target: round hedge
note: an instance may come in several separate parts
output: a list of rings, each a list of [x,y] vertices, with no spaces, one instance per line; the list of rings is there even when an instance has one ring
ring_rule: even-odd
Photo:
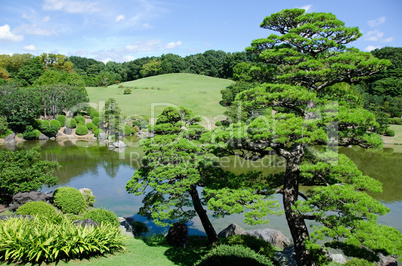
[[[87,126],[83,125],[78,125],[76,129],[76,132],[74,132],[78,135],[84,135],[88,134],[88,130]]]
[[[96,117],[92,119],[92,123],[96,126],[99,127],[99,117]]]
[[[98,137],[99,134],[104,132],[103,131],[102,129],[96,129],[94,132],[94,137]]]
[[[130,127],[130,126],[125,124],[124,127],[124,133],[128,136],[132,134],[133,133]]]
[[[94,123],[90,122],[89,122],[85,124],[87,125],[86,126],[88,130],[92,130],[93,127],[95,127]]]
[[[385,132],[385,136],[390,136],[391,137],[395,136],[395,131],[391,129],[386,129]]]
[[[56,117],[56,121],[57,120],[59,121],[61,126],[64,126],[66,122],[66,118],[67,119],[65,115],[59,115]]]
[[[272,266],[273,264],[270,259],[263,255],[259,254],[248,248],[241,245],[236,245],[232,246],[226,245],[220,245],[213,249],[201,258],[195,265],[209,266],[236,265],[268,265]]]
[[[49,126],[50,123],[49,120],[43,120],[41,124],[44,126]]]
[[[90,114],[90,118],[93,119],[96,117],[99,117],[99,112],[95,110],[92,110]]]
[[[60,209],[64,213],[66,213],[79,214],[85,211],[87,207],[87,202],[86,202],[84,197],[78,189],[71,187],[59,187],[54,193],[54,205]]]
[[[105,223],[110,224],[117,227],[120,225],[117,215],[113,212],[112,211],[101,208],[97,209],[92,209],[83,214],[83,219],[91,219],[99,223]]]
[[[85,118],[81,115],[79,115],[75,117],[76,122],[79,124],[85,124]]]
[[[55,208],[51,205],[45,202],[41,201],[34,201],[32,202],[28,202],[24,204],[17,209],[17,214],[20,215],[41,215],[51,217],[51,216],[55,216],[57,214]]]
[[[52,126],[58,127],[57,128],[58,131],[61,127],[61,125],[60,121],[56,120],[51,120],[50,123],[51,127]]]
[[[67,126],[65,127],[71,128],[75,128],[77,124],[75,119],[73,118],[68,118],[66,121],[65,125]]]

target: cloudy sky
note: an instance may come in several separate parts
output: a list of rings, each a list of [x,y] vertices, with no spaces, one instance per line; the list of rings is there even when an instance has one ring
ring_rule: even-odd
[[[110,61],[123,62],[146,56],[160,56],[161,54],[172,53],[183,56],[203,52],[210,49],[228,52],[242,51],[255,39],[268,36],[270,31],[258,28],[264,17],[286,8],[303,8],[310,12],[330,12],[334,14],[348,26],[357,26],[364,35],[352,45],[366,51],[387,46],[402,47],[402,0],[341,0],[335,1],[313,0],[205,0],[201,1],[187,0],[19,0],[0,0],[0,54],[27,53],[38,55],[44,53],[57,53],[69,56],[73,55],[91,58],[105,62]]]

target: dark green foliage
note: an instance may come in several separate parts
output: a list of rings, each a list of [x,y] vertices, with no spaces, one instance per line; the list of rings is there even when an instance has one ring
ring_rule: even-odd
[[[95,117],[92,119],[92,123],[97,127],[99,127],[99,117]]]
[[[113,212],[112,211],[101,208],[96,208],[98,209],[91,209],[84,213],[83,215],[83,219],[91,219],[101,224],[102,223],[107,223],[117,227],[120,225],[117,215]]]
[[[8,127],[7,118],[3,116],[0,116],[0,135],[2,135],[7,131]]]
[[[20,68],[15,76],[15,79],[23,86],[28,86],[32,85],[35,81],[37,79],[44,73],[44,66],[40,60],[39,57],[34,57],[29,61],[27,65],[23,66]]]
[[[222,101],[220,101],[220,104],[224,106],[229,106],[234,102],[236,95],[243,91],[250,89],[255,86],[255,84],[247,82],[241,81],[239,81],[229,86],[225,89],[221,91],[222,97]]]
[[[121,111],[115,99],[113,98],[109,98],[105,103],[104,110],[103,108],[103,113],[100,119],[100,125],[105,125],[106,127],[106,132],[109,136],[113,136],[117,137],[121,135],[122,135],[122,133],[120,125],[122,121],[120,111],[121,113]]]
[[[66,120],[67,119],[65,115],[59,115],[56,117],[56,121],[57,119],[60,123],[60,124],[62,127],[65,126]]]
[[[92,109],[90,113],[90,117],[92,120],[96,117],[99,117],[99,112],[94,109],[93,110]]]
[[[25,131],[23,133],[23,138],[26,140],[33,140],[37,139],[36,133],[35,132],[32,126],[27,126]]]
[[[29,150],[8,151],[4,150],[0,151],[0,200],[9,203],[11,200],[12,196],[18,192],[23,192],[32,191],[40,189],[45,185],[51,186],[57,184],[58,180],[56,177],[52,176],[53,172],[60,167],[60,164],[56,162],[44,161],[41,160],[41,155],[38,149],[33,149]]]
[[[86,126],[88,130],[92,130],[94,128],[92,127],[96,127],[95,126],[93,122],[88,122],[86,125]]]
[[[17,213],[19,215],[41,215],[51,217],[56,215],[57,214],[55,208],[51,205],[45,202],[41,201],[37,201],[33,202],[28,202],[24,204],[18,208]]]
[[[226,245],[220,245],[213,249],[204,256],[194,265],[205,266],[212,266],[235,265],[241,266],[248,265],[273,265],[272,261],[268,258],[263,255],[257,253],[249,248],[245,247],[241,245],[232,245],[234,246]]]
[[[77,124],[85,124],[85,118],[84,117],[79,115],[80,116],[76,116],[74,119],[76,120]]]
[[[385,132],[385,136],[390,136],[391,137],[395,136],[395,131],[391,129],[386,129]]]
[[[355,258],[351,258],[353,259],[347,261],[344,265],[347,266],[374,266],[377,265],[373,262],[368,261],[364,259]]]
[[[56,125],[46,125],[42,124],[40,127],[41,132],[47,136],[50,137],[55,137],[58,132],[58,128],[59,129]]]
[[[66,121],[65,126],[69,128],[75,128],[77,124],[76,120],[73,118],[68,118]]]
[[[57,129],[58,131],[61,127],[61,122],[58,120],[51,120],[50,123],[51,126],[55,126]]]
[[[83,213],[86,209],[88,205],[84,197],[78,189],[71,187],[59,187],[54,193],[54,205],[57,207],[64,213],[78,214]]]
[[[76,132],[74,132],[78,135],[84,135],[88,134],[88,129],[86,125],[81,125],[79,124],[76,129]]]
[[[402,118],[389,118],[388,121],[389,124],[402,125]]]
[[[223,239],[219,242],[222,244],[229,245],[241,245],[249,248],[255,252],[263,255],[270,258],[273,258],[275,254],[275,251],[271,244],[264,240],[252,236],[246,235],[234,235]]]
[[[132,90],[131,92],[131,89],[126,88],[128,89],[124,89],[124,94],[126,95],[131,94]]]
[[[133,228],[134,230],[134,234],[136,237],[142,235],[140,234],[145,233],[149,231],[149,230],[145,223],[137,221],[133,221],[135,222],[131,222],[130,224]]]
[[[0,238],[2,242],[0,246],[0,260],[11,263],[20,262],[41,265],[45,263],[56,262],[63,260],[89,258],[93,256],[97,256],[123,249],[123,244],[124,236],[120,235],[120,230],[116,227],[106,224],[98,227],[92,226],[87,227],[77,226],[66,216],[60,216],[57,223],[43,216],[32,219],[11,218],[4,221],[0,221]]]

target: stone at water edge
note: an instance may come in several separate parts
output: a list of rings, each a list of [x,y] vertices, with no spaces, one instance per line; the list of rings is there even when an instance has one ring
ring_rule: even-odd
[[[128,146],[122,141],[117,141],[113,143],[113,146],[117,148],[123,148]]]
[[[280,232],[280,231],[267,228],[266,229],[246,230],[245,234],[248,235],[253,236],[257,238],[263,239],[268,242],[272,245],[279,248],[283,249],[290,245],[290,240]]]
[[[44,193],[37,191],[33,191],[29,192],[20,192],[14,195],[12,203],[9,206],[9,211],[13,211],[17,210],[20,206],[28,202],[35,201],[45,201],[52,202],[53,200],[53,192],[48,193]]]
[[[4,143],[12,143],[16,142],[15,138],[16,134],[14,133],[11,134],[6,136],[4,140]]]
[[[64,134],[68,135],[72,135],[73,131],[71,128],[66,127],[63,131]]]
[[[122,235],[133,237],[134,235],[134,231],[129,219],[135,220],[132,218],[130,218],[118,217],[120,225],[119,228],[121,232]]]
[[[230,224],[229,226],[218,233],[218,237],[221,238],[225,238],[234,235],[243,235],[247,232],[245,230],[238,225],[233,223],[234,224]]]
[[[48,137],[42,133],[41,133],[38,138],[40,140],[47,140],[50,138]]]

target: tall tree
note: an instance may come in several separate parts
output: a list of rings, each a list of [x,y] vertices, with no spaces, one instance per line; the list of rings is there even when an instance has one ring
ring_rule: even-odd
[[[227,127],[216,130],[209,135],[216,144],[212,152],[219,155],[237,155],[249,160],[256,160],[270,154],[275,153],[286,161],[285,172],[267,177],[265,181],[265,188],[257,187],[254,193],[263,194],[275,192],[282,194],[285,215],[294,243],[298,265],[313,265],[313,250],[319,247],[311,239],[305,220],[314,220],[322,224],[312,236],[319,238],[324,236],[332,238],[333,246],[342,239],[349,247],[354,246],[375,254],[382,249],[391,254],[400,253],[401,235],[397,230],[376,224],[377,215],[383,215],[389,210],[368,195],[366,191],[381,192],[381,183],[362,174],[346,156],[339,155],[331,149],[331,145],[359,145],[363,147],[379,147],[382,143],[380,137],[372,132],[378,125],[373,114],[359,107],[350,96],[350,90],[341,86],[333,86],[343,82],[352,83],[380,71],[389,64],[389,61],[376,59],[369,53],[365,53],[353,48],[347,48],[346,45],[362,36],[358,29],[347,27],[331,13],[307,13],[302,9],[286,9],[265,18],[261,25],[262,28],[277,32],[281,35],[272,34],[265,38],[254,40],[247,50],[255,55],[261,64],[278,64],[276,83],[265,83],[239,93],[234,103],[239,111],[233,114],[233,118],[240,119]],[[210,195],[215,195],[216,200],[208,202],[211,209],[222,210],[230,205],[222,204],[223,196],[210,190]],[[299,188],[302,184],[315,186],[308,195],[302,194]],[[384,240],[379,247],[374,238],[383,239],[386,234],[389,240]]]
[[[103,108],[103,112],[101,115],[100,124],[103,125],[104,129],[106,129],[106,132],[109,136],[113,136],[117,137],[121,135],[120,126],[121,121],[120,120],[121,111],[115,99],[113,98],[109,98],[105,103],[104,110]]]

